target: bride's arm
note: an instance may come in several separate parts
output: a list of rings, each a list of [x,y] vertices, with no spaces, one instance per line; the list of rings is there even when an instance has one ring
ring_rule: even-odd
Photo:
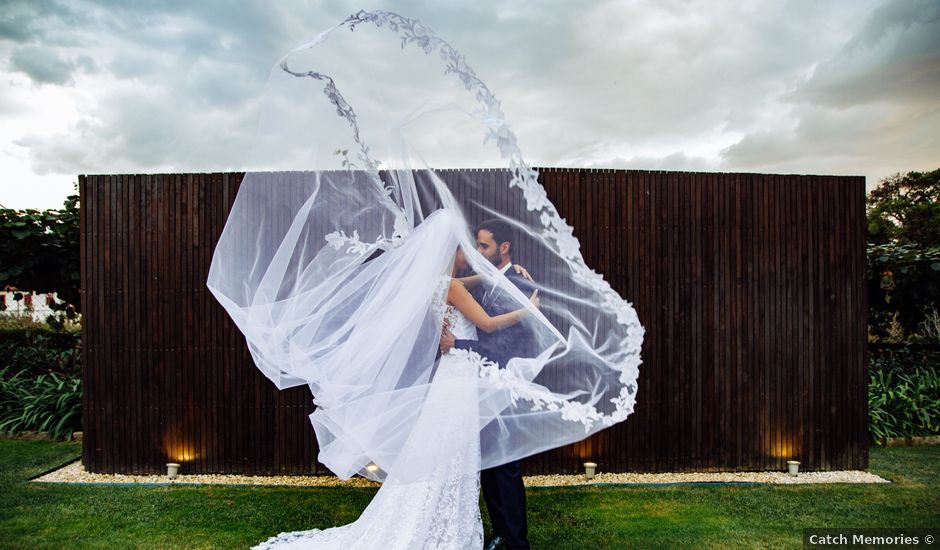
[[[480,275],[476,274],[471,276],[463,277],[455,279],[455,280],[460,282],[467,289],[471,289],[477,286],[481,283],[482,279]]]
[[[467,290],[458,280],[452,280],[450,286],[448,294],[448,302],[452,304],[477,327],[487,333],[497,331],[520,322],[528,313],[527,308],[521,308],[511,312],[495,316],[488,315]],[[534,290],[531,299],[534,305],[538,306],[537,290]]]
[[[467,289],[471,289],[477,286],[482,282],[482,277],[478,274],[461,278],[457,278]],[[525,268],[518,264],[514,264],[513,267],[517,273],[521,275],[526,279],[533,282],[533,280]]]

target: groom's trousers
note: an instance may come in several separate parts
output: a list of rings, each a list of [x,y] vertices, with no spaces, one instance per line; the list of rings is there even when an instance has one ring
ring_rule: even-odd
[[[511,550],[523,549],[528,550],[530,546],[527,537],[526,502],[525,491],[521,473],[521,463],[517,460],[492,468],[480,470],[481,489],[494,532],[505,540],[505,547]]]

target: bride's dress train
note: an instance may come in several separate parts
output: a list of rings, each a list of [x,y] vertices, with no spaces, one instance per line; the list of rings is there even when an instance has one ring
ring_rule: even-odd
[[[420,475],[411,474],[407,479],[399,479],[391,473],[356,522],[332,528],[282,533],[255,547],[259,549],[336,549],[341,550],[466,549],[483,547],[483,530],[479,504],[479,467],[480,463],[477,386],[479,378],[478,367],[463,355],[447,354],[442,357],[431,383],[425,405],[399,458],[399,464],[426,465],[427,470]],[[476,339],[475,327],[452,306],[447,306],[446,314],[451,320],[451,329],[457,338]]]

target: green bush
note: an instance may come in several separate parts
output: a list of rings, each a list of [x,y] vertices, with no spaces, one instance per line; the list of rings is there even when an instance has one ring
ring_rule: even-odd
[[[80,244],[79,221],[80,215],[79,194],[67,197],[62,208],[41,211],[32,209],[20,210],[0,208],[0,286],[11,286],[43,293],[55,292],[65,303],[54,306],[73,315],[80,309]]]
[[[74,330],[54,330],[46,324],[3,315],[0,319],[0,432],[23,432],[28,431],[47,432],[54,438],[68,438],[75,431],[81,429],[82,414],[81,361],[81,332]]]
[[[28,378],[34,378],[42,374],[56,374],[66,377],[81,377],[81,334],[77,331],[57,331],[41,327],[14,328],[5,326],[0,322],[0,369],[6,369],[7,375],[25,370]]]
[[[917,367],[934,368],[940,368],[940,346],[917,344],[869,344],[869,372],[880,370],[899,370],[905,372],[913,372]]]
[[[0,432],[22,432],[26,431],[47,432],[54,438],[69,438],[75,430],[81,430],[82,412],[82,390],[80,377],[61,376],[55,373],[41,375],[31,379],[24,369],[10,376],[4,368],[0,373]]]
[[[870,432],[875,443],[882,443],[888,438],[940,435],[940,374],[935,367],[916,366],[911,370],[907,371],[884,362],[870,371],[869,400]]]

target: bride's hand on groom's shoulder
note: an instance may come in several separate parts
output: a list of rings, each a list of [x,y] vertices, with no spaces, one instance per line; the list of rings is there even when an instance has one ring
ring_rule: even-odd
[[[514,264],[514,268],[517,274],[522,276],[529,281],[534,282],[534,281],[528,271],[524,267],[519,264]]]

